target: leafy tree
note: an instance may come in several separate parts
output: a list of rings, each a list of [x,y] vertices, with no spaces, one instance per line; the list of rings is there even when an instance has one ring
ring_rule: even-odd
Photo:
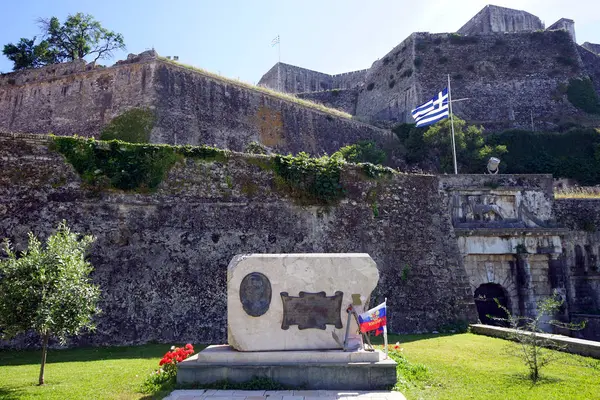
[[[58,62],[58,56],[54,50],[50,49],[50,44],[45,39],[36,45],[35,43],[36,37],[30,40],[22,37],[17,44],[10,43],[4,46],[3,53],[6,57],[14,63],[13,70],[18,70],[28,68],[34,68],[53,63]]]
[[[456,154],[457,161],[460,172],[480,172],[484,168],[486,159],[492,156],[499,156],[507,152],[506,146],[502,145],[489,146],[485,144],[483,136],[483,128],[470,125],[468,127],[466,122],[458,117],[454,116],[454,123]],[[423,136],[424,141],[430,148],[430,152],[437,161],[441,172],[449,173],[454,171],[453,162],[451,126],[451,119],[446,119],[430,126]]]
[[[64,221],[59,224],[57,232],[48,238],[45,247],[30,231],[28,249],[19,255],[14,252],[9,242],[5,243],[6,260],[0,261],[0,332],[8,338],[32,329],[42,337],[42,355],[39,379],[39,384],[43,386],[48,341],[51,336],[55,337],[63,344],[69,335],[78,335],[84,328],[93,329],[92,317],[100,311],[97,306],[100,292],[98,287],[90,282],[89,275],[93,268],[91,264],[85,259],[87,250],[94,240],[92,236],[79,237],[78,233],[72,233]]]
[[[540,370],[558,357],[558,353],[550,350],[564,350],[567,345],[563,345],[545,336],[542,327],[545,325],[557,327],[570,330],[578,330],[583,329],[585,325],[585,321],[579,324],[571,323],[566,323],[555,320],[547,320],[559,311],[564,302],[560,296],[556,292],[551,296],[537,303],[537,315],[534,317],[522,317],[512,315],[508,309],[502,305],[495,299],[498,306],[506,312],[508,318],[489,317],[496,320],[507,323],[512,328],[507,337],[517,343],[516,344],[514,355],[522,359],[529,371],[529,377],[534,384],[540,379]]]
[[[39,22],[48,38],[49,45],[58,50],[61,60],[70,61],[83,58],[89,55],[95,55],[94,61],[112,56],[113,50],[121,50],[125,49],[124,40],[122,34],[116,33],[105,28],[89,14],[78,13],[74,15],[69,15],[62,26],[57,18],[53,17],[48,19],[40,19]]]
[[[38,67],[50,64],[81,59],[87,56],[93,56],[94,61],[112,56],[113,51],[126,49],[122,35],[106,29],[89,14],[78,13],[68,16],[64,24],[61,24],[57,17],[38,20],[43,32],[44,40],[35,45],[36,37],[30,40],[23,37],[17,44],[10,43],[4,46],[3,54],[14,63],[13,70]]]

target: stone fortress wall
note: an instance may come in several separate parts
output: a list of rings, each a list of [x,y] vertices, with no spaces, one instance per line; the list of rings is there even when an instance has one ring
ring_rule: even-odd
[[[535,130],[554,129],[557,125],[573,116],[584,117],[585,113],[575,108],[567,101],[564,88],[572,78],[589,76],[600,94],[600,80],[597,75],[600,68],[600,58],[597,47],[588,43],[587,50],[576,44],[574,22],[563,17],[546,29],[538,17],[523,11],[494,6],[487,6],[454,34],[413,33],[404,41],[374,63],[364,76],[364,82],[357,87],[356,116],[361,120],[370,121],[413,122],[410,111],[447,85],[447,75],[451,74],[454,98],[468,97],[476,100],[457,103],[454,111],[461,117],[484,126],[489,130],[512,128],[531,128],[532,116]],[[339,101],[326,89],[320,94],[300,95],[347,111],[353,108]],[[265,86],[276,87],[268,80],[264,80]]]
[[[598,55],[600,55],[600,44],[590,43],[591,42],[586,42],[582,44],[582,47]]]
[[[478,293],[492,285],[506,292],[506,304],[515,314],[532,315],[536,302],[558,290],[569,302],[563,318],[577,317],[581,312],[596,313],[599,308],[598,238],[587,215],[600,215],[598,202],[553,201],[551,175],[455,175],[441,176],[396,174],[378,179],[369,178],[357,167],[347,166],[340,177],[345,197],[337,204],[327,207],[295,203],[293,193],[284,190],[273,171],[264,167],[263,157],[233,153],[224,161],[183,160],[174,166],[153,194],[87,188],[63,156],[50,149],[51,139],[39,134],[0,134],[0,157],[3,161],[3,173],[0,177],[0,237],[11,239],[17,250],[25,248],[28,230],[45,237],[65,218],[73,230],[98,237],[92,249],[93,279],[102,289],[102,310],[97,331],[78,340],[75,344],[131,344],[151,341],[217,343],[226,341],[226,269],[235,253],[369,253],[379,266],[380,280],[372,299],[375,304],[387,297],[390,308],[388,323],[391,332],[425,332],[456,329],[462,323],[477,320]],[[24,337],[13,343],[0,343],[0,347],[36,345],[34,338]]]
[[[441,329],[476,319],[472,298],[451,223],[445,209],[447,198],[439,189],[437,176],[396,174],[391,178],[371,179],[358,168],[347,167],[340,178],[347,194],[338,204],[327,207],[297,204],[289,192],[282,189],[272,170],[261,168],[262,157],[235,153],[225,162],[184,160],[173,167],[155,193],[128,193],[117,190],[95,191],[82,184],[78,175],[59,153],[49,150],[49,139],[44,135],[0,134],[0,159],[3,163],[0,178],[0,238],[10,238],[18,251],[25,247],[29,230],[45,238],[64,218],[73,230],[98,237],[91,251],[91,261],[95,268],[93,279],[102,289],[101,306],[104,312],[99,318],[97,332],[81,339],[80,344],[128,344],[152,341],[167,342],[222,343],[226,341],[226,289],[227,266],[233,255],[247,253],[369,253],[380,270],[380,280],[372,299],[374,304],[387,297],[389,306],[388,325],[393,332],[423,332]],[[21,345],[40,343],[23,339]]]
[[[544,29],[544,25],[538,17],[528,12],[490,5],[486,5],[483,9],[457,31],[457,33],[465,35],[476,35],[493,33],[498,32],[528,32]]]
[[[200,71],[189,69],[159,58],[155,52],[150,51],[105,68],[79,62],[54,65],[32,70],[0,75],[0,130],[9,131],[98,137],[103,127],[127,109],[144,107],[154,111],[156,120],[151,136],[152,143],[187,144],[206,144],[242,151],[251,142],[258,142],[280,153],[307,151],[313,154],[333,153],[343,146],[362,140],[372,139],[384,146],[395,140],[391,133],[363,123],[305,106],[294,101]]]

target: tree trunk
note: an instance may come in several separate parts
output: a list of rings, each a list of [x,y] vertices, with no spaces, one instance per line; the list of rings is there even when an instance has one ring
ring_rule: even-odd
[[[49,332],[45,332],[43,336],[42,351],[42,355],[40,372],[39,379],[39,385],[44,385],[44,372],[46,361],[47,348],[49,337]]]

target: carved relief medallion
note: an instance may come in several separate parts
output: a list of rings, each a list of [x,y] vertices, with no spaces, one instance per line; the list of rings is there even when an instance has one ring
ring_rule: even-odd
[[[244,277],[240,285],[239,296],[244,310],[249,316],[258,317],[264,314],[268,311],[270,305],[272,292],[270,281],[263,273],[253,272]]]

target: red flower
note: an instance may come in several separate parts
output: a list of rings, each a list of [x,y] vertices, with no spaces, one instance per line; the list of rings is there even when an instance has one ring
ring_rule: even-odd
[[[395,345],[394,348],[394,349],[398,349],[399,347],[399,345]]]
[[[188,350],[193,350],[193,346],[189,343],[185,345],[185,348]]]

